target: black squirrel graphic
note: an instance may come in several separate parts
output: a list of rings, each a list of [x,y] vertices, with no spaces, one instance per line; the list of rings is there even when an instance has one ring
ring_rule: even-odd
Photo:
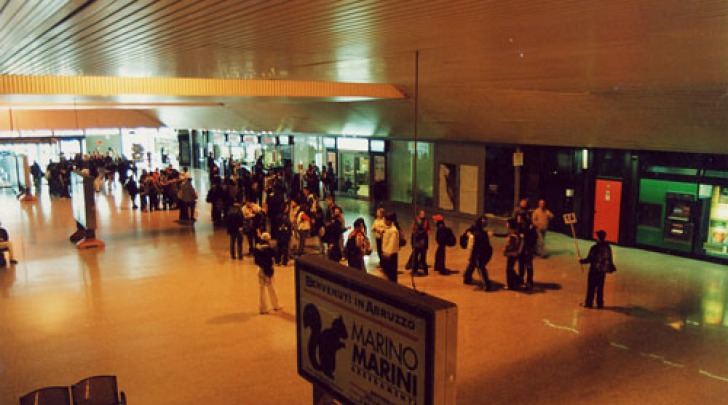
[[[336,352],[346,346],[341,340],[348,339],[348,334],[341,315],[333,321],[331,327],[322,331],[321,317],[318,308],[313,304],[309,303],[304,307],[303,316],[303,327],[311,329],[308,345],[308,353],[310,362],[316,370],[320,371],[333,380],[334,378],[333,373],[336,367]]]

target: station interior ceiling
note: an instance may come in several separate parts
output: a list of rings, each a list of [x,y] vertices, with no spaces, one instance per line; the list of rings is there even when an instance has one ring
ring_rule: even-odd
[[[728,154],[728,3],[721,0],[686,1],[682,0],[578,0],[334,1],[99,0],[0,1],[0,130],[157,126],[368,136],[388,138],[649,150]],[[96,86],[95,79],[118,78],[120,85]],[[160,85],[170,78],[179,80]]]

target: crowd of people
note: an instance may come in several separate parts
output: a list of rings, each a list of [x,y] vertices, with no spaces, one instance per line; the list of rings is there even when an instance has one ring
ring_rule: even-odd
[[[279,308],[272,281],[275,266],[288,266],[291,258],[313,253],[323,255],[331,260],[365,272],[365,257],[376,252],[379,268],[388,280],[397,282],[399,272],[399,250],[409,242],[412,252],[404,264],[414,278],[429,276],[428,252],[431,232],[435,231],[434,271],[442,275],[457,273],[446,266],[446,248],[457,244],[456,236],[440,214],[433,215],[434,228],[424,210],[419,210],[413,221],[408,239],[394,212],[378,208],[371,226],[374,243],[370,241],[368,228],[364,217],[357,218],[350,227],[345,223],[343,209],[335,203],[336,174],[332,166],[319,168],[311,163],[304,173],[294,173],[290,165],[265,169],[261,158],[249,170],[233,160],[225,161],[221,168],[211,156],[208,161],[209,188],[205,200],[210,209],[210,218],[215,227],[225,228],[229,237],[229,252],[231,260],[243,260],[244,256],[252,256],[260,269],[261,313],[269,312],[262,295],[268,290],[275,311]],[[49,163],[44,174],[37,163],[30,168],[34,178],[46,177],[51,196],[70,197],[70,172],[80,171],[93,179],[97,191],[114,189],[116,177],[128,194],[133,208],[146,212],[161,210],[179,210],[179,223],[194,224],[198,197],[187,167],[180,172],[170,164],[163,169],[142,170],[138,177],[135,163],[122,157],[114,158],[95,153]],[[546,258],[545,239],[553,213],[547,209],[544,200],[539,200],[536,208],[530,209],[528,199],[522,199],[507,222],[508,232],[504,249],[506,290],[534,290],[534,255]],[[473,277],[477,270],[483,290],[489,291],[495,289],[486,269],[493,255],[487,216],[482,215],[460,236],[460,246],[467,251],[468,263],[463,273],[463,284],[474,284]],[[591,264],[588,292],[584,306],[591,307],[596,294],[598,308],[603,306],[604,265],[593,262],[605,261],[607,245],[600,230],[600,248],[580,261]],[[612,261],[609,249],[608,262]]]

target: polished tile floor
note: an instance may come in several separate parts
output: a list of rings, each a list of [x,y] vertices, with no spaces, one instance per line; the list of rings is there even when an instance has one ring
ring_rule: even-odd
[[[104,249],[77,250],[67,239],[74,230],[70,200],[42,197],[35,203],[19,203],[10,192],[0,193],[0,220],[10,232],[20,264],[0,271],[0,405],[15,404],[19,396],[38,387],[69,384],[96,374],[116,374],[130,404],[311,404],[311,386],[296,373],[293,267],[278,268],[275,278],[283,312],[264,316],[258,315],[256,270],[248,256],[242,262],[229,260],[226,233],[210,225],[208,209],[202,202],[198,223],[193,227],[176,224],[176,211],[147,213],[132,210],[120,190],[97,196],[100,239],[107,243]],[[485,293],[463,285],[458,275],[416,278],[418,289],[454,302],[459,306],[457,398],[459,404],[645,404],[715,404],[728,402],[728,275],[726,266],[626,248],[616,248],[619,272],[607,278],[605,310],[581,309],[586,279],[575,259],[573,240],[551,232],[547,241],[552,257],[535,261],[537,290],[530,294],[503,290]],[[369,210],[363,203],[342,200],[349,223]],[[466,264],[464,252],[455,246],[448,251],[448,267],[463,270]],[[505,262],[498,253],[489,266],[492,279],[503,284]],[[374,257],[367,265],[372,276],[379,276]],[[497,253],[502,250],[503,238],[492,239]],[[581,251],[586,253],[591,241],[579,241]],[[456,220],[456,233],[469,224]],[[405,226],[412,213],[401,212]],[[399,281],[408,286],[411,280],[405,274]]]

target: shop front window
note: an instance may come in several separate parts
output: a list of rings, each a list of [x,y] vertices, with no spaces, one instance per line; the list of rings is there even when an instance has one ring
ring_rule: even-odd
[[[324,147],[320,137],[314,136],[296,136],[293,147],[294,172],[303,173],[308,167],[312,163],[319,167],[321,167],[324,157]]]
[[[728,187],[714,186],[711,194],[707,238],[704,244],[705,252],[709,255],[728,258]]]
[[[340,162],[341,162],[339,178],[341,183],[341,191],[346,194],[364,197],[368,197],[370,192],[369,177],[369,153],[341,151],[340,154]]]
[[[413,182],[415,147],[415,143],[407,141],[391,141],[391,153],[389,161],[390,195],[390,200],[410,204],[414,203]],[[417,204],[427,206],[432,206],[433,194],[433,186],[434,148],[433,144],[428,142],[417,142]]]

